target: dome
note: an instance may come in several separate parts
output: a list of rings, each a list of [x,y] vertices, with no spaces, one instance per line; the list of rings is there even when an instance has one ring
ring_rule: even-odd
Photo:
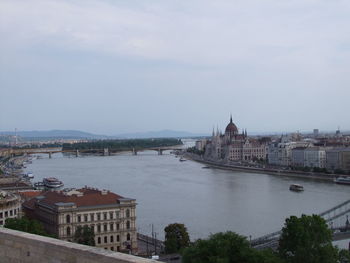
[[[227,126],[225,130],[225,134],[236,134],[238,133],[238,129],[234,123],[232,121],[232,116],[230,119],[230,122]]]

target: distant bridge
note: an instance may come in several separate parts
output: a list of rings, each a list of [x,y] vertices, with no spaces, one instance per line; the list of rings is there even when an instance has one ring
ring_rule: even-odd
[[[176,146],[153,147],[147,148],[134,147],[130,148],[116,149],[105,148],[101,149],[62,149],[62,147],[46,148],[37,148],[17,149],[13,149],[11,152],[12,155],[35,154],[48,154],[50,159],[52,156],[52,154],[59,153],[74,153],[77,157],[81,153],[98,153],[102,155],[107,156],[114,154],[122,153],[126,152],[130,152],[134,155],[137,155],[138,152],[145,151],[154,151],[158,152],[158,155],[162,155],[164,151],[172,150],[174,151],[183,149],[181,144]]]
[[[340,204],[319,214],[319,216],[323,217],[329,225],[333,233],[333,241],[336,241],[350,238],[350,226],[347,214],[350,212],[350,199]],[[278,246],[279,240],[283,230],[281,230],[263,236],[253,240],[251,240],[251,246],[257,249],[262,249],[269,248],[276,249]],[[335,220],[340,218],[346,215],[346,221],[342,221],[345,222],[338,225],[334,224]]]

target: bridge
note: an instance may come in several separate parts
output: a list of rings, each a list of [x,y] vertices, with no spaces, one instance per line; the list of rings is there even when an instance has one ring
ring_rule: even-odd
[[[123,153],[130,152],[134,155],[137,155],[138,152],[147,151],[154,151],[158,152],[158,155],[162,155],[164,151],[168,151],[168,150],[172,151],[181,150],[183,145],[178,145],[174,146],[155,147],[145,148],[140,148],[136,147],[119,149],[111,149],[107,148],[97,149],[64,149],[60,147],[46,148],[35,148],[19,149],[15,149],[11,150],[11,155],[35,154],[48,154],[50,159],[54,153],[71,153],[78,157],[80,153],[87,153],[100,154],[106,156]]]
[[[318,215],[324,218],[327,223],[332,231],[333,235],[333,241],[336,241],[350,238],[350,225],[349,220],[347,215],[350,211],[350,200],[348,200],[323,212]],[[251,240],[251,246],[257,249],[263,249],[268,248],[277,249],[280,237],[282,233],[282,230],[278,230],[280,231],[273,232],[255,239]],[[346,221],[344,217],[344,216],[346,216]]]

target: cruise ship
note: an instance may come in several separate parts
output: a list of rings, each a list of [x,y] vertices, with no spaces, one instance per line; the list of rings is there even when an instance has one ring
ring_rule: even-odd
[[[58,188],[63,186],[63,184],[61,180],[60,182],[57,178],[53,177],[47,177],[49,178],[44,178],[43,181],[44,186],[50,188]]]
[[[334,179],[334,182],[338,184],[349,184],[350,186],[350,177],[338,177]]]

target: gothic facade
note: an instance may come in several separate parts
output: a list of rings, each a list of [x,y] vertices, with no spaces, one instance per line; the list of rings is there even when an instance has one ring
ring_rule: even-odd
[[[267,155],[267,149],[266,144],[260,143],[257,139],[249,138],[246,130],[239,133],[237,126],[232,122],[232,115],[229,123],[226,127],[224,135],[218,130],[212,134],[211,141],[206,145],[205,158],[213,160],[233,161],[240,162],[247,162],[254,161],[260,159],[266,159]]]

